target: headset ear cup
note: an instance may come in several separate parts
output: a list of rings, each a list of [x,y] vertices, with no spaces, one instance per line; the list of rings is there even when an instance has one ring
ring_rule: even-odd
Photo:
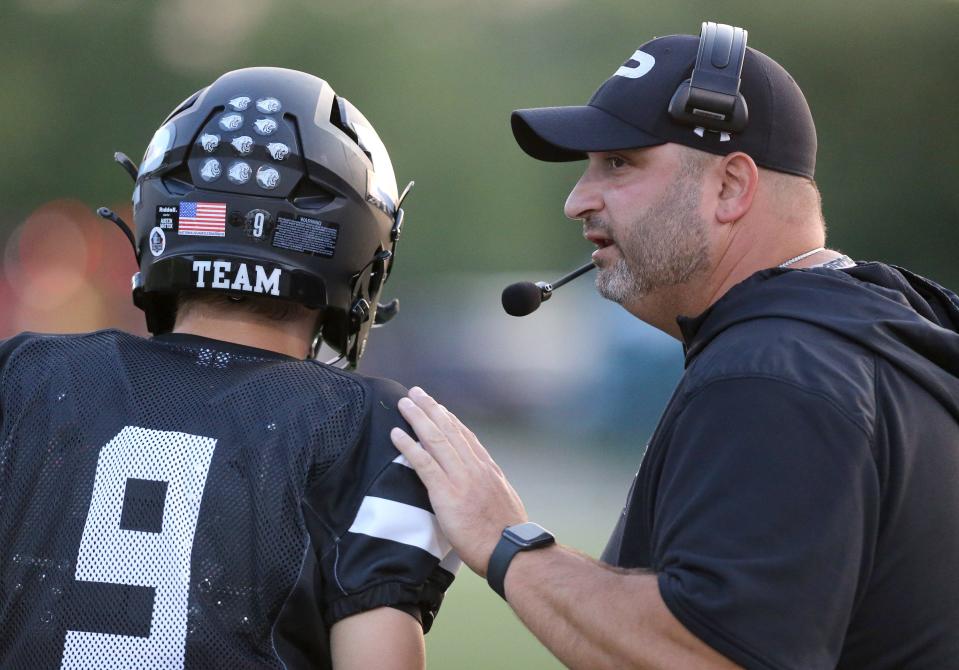
[[[688,102],[691,79],[685,79],[676,90],[671,99],[668,106],[668,114],[675,120],[685,124],[688,123],[689,114],[685,110]]]
[[[740,94],[738,95],[731,114],[727,120],[723,121],[691,113],[687,109],[692,81],[688,79],[680,84],[670,101],[668,108],[669,115],[676,121],[684,125],[718,131],[735,132],[741,132],[746,128],[748,121],[748,107],[744,97]]]
[[[742,132],[748,123],[748,109],[745,99],[739,92],[748,34],[744,29],[711,22],[703,22],[696,62],[691,77],[681,83],[672,97],[668,106],[668,112],[671,118],[681,124],[715,131]]]

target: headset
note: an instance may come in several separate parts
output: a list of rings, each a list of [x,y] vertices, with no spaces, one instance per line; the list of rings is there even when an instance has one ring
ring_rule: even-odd
[[[677,122],[718,132],[742,132],[748,123],[748,108],[745,100],[739,91],[748,33],[745,29],[712,22],[703,22],[695,66],[691,77],[680,84],[669,103],[668,113]]]

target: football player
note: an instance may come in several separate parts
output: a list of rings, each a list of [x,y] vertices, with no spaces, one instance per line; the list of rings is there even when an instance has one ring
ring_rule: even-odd
[[[132,241],[140,268],[133,280],[133,301],[145,314],[150,340],[113,329],[78,335],[22,334],[0,344],[0,656],[2,668],[418,668],[424,664],[423,641],[459,563],[436,524],[425,488],[388,439],[391,427],[406,425],[394,407],[407,390],[393,381],[370,378],[314,360],[323,340],[352,368],[361,359],[370,327],[395,313],[397,304],[378,305],[404,217],[388,152],[367,118],[319,77],[280,68],[250,68],[227,73],[177,106],[156,132],[139,167],[120,153],[118,159],[134,177]]]

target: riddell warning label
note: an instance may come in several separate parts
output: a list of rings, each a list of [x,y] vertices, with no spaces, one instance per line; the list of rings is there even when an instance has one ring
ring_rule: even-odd
[[[317,219],[306,217],[301,217],[294,219],[278,216],[272,243],[274,247],[288,249],[329,258],[334,255],[338,234],[338,224],[326,223]]]

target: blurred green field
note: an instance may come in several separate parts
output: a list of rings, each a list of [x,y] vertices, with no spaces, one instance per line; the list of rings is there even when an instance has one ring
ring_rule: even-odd
[[[476,575],[464,569],[460,574],[443,607],[434,628],[427,636],[427,649],[428,667],[441,669],[474,670],[494,668],[523,668],[550,669],[563,667],[522,625],[509,607]]]

